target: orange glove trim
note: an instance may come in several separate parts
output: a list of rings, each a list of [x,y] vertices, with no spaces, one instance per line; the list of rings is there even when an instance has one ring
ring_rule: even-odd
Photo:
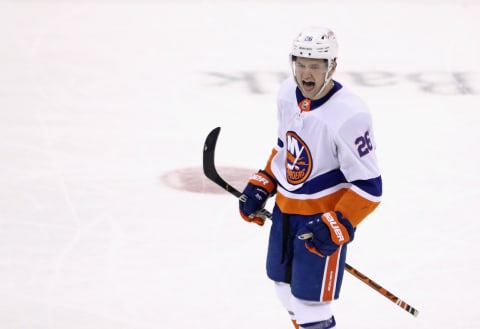
[[[262,217],[257,217],[252,215],[250,215],[254,217],[251,217],[245,215],[245,214],[240,211],[240,214],[243,219],[248,222],[254,223],[260,226],[263,226],[265,222],[265,219],[261,218]]]
[[[332,241],[339,246],[349,242],[350,241],[350,237],[348,232],[344,225],[339,222],[337,216],[335,212],[327,212],[321,216],[322,220],[326,225],[329,228]]]
[[[305,246],[308,251],[319,256],[323,258],[326,256],[324,255],[318,251],[315,247],[308,245],[306,241],[305,243]]]
[[[252,175],[249,180],[248,183],[258,187],[260,187],[264,189],[270,194],[272,193],[275,188],[275,184],[276,183],[272,182],[271,178],[267,176],[267,175],[260,172],[259,172]]]

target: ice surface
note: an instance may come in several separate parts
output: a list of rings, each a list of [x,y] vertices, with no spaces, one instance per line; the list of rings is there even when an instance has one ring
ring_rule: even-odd
[[[480,269],[477,237],[480,232],[478,213],[479,190],[480,84],[479,4],[474,1],[381,2],[377,1],[237,1],[163,1],[2,1],[0,10],[0,328],[15,329],[291,328],[288,316],[281,307],[263,270],[268,228],[245,224],[237,214],[236,202],[230,195],[208,193],[209,185],[199,185],[203,194],[172,189],[165,181],[186,168],[199,178],[203,140],[212,127],[223,126],[216,157],[219,165],[253,169],[263,166],[275,139],[275,94],[279,81],[290,73],[287,57],[291,39],[305,25],[324,24],[336,30],[341,45],[337,79],[363,96],[372,110],[384,183],[384,203],[359,227],[348,262],[421,311],[416,319],[353,277],[346,274],[341,299],[334,305],[339,328],[359,329],[471,329],[480,328],[480,317],[476,307]],[[208,184],[201,177],[193,182]]]

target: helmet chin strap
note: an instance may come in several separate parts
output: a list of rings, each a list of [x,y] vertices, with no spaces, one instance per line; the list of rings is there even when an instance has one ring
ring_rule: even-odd
[[[331,67],[327,72],[325,76],[325,79],[322,86],[318,92],[315,95],[312,99],[317,99],[322,93],[328,85],[331,79],[331,77],[328,77],[328,75],[331,70]]]
[[[328,59],[328,69],[325,75],[325,78],[322,86],[318,92],[317,92],[313,98],[313,99],[317,99],[317,97],[319,97],[328,85],[333,75],[332,73],[329,78],[330,71],[331,73],[333,66],[334,68],[334,61],[331,60],[333,59]]]

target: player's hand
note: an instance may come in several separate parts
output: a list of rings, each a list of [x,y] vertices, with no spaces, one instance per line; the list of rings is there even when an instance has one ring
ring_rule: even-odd
[[[343,217],[341,212],[337,211],[331,211],[323,214],[305,224],[305,230],[310,232],[314,235],[309,239],[305,241],[305,246],[309,251],[322,257],[329,256],[335,252],[341,245],[346,244],[352,241],[354,237],[355,230],[349,220]]]
[[[263,208],[268,198],[274,194],[276,190],[276,182],[266,171],[261,170],[251,176],[246,187],[243,191],[243,193],[248,199],[244,202],[239,200],[239,209],[241,217],[248,222],[253,222],[261,226],[264,224],[265,218],[257,214],[256,213]]]

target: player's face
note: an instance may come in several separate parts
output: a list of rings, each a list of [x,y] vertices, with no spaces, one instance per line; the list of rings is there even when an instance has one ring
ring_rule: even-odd
[[[312,99],[318,93],[324,82],[328,67],[326,61],[322,59],[317,59],[305,58],[297,57],[294,64],[295,72],[295,76],[299,85],[299,87],[304,97]]]

